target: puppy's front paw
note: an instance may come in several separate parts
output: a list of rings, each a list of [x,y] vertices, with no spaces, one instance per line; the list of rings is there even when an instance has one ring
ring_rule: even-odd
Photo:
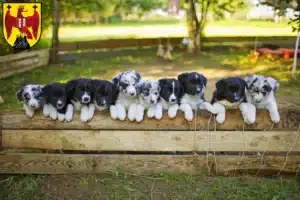
[[[134,121],[136,118],[137,109],[137,105],[135,104],[131,104],[128,109],[128,118],[130,121]]]
[[[57,117],[58,115],[58,118],[59,121],[64,121],[65,119],[65,115],[60,113],[58,113]]]
[[[69,113],[67,113],[66,112],[65,119],[67,122],[71,122],[73,118],[73,115]]]
[[[216,122],[220,124],[224,123],[225,119],[225,113],[218,113],[216,117]]]
[[[163,114],[162,110],[156,110],[155,115],[155,117],[157,120],[161,120],[163,116]]]
[[[147,109],[147,114],[148,118],[153,118],[155,114],[154,109],[151,107],[149,107],[148,111]]]
[[[171,119],[176,117],[178,108],[178,105],[174,105],[176,106],[171,106],[168,110],[168,117],[171,118]]]
[[[87,122],[89,119],[89,110],[87,106],[83,106],[85,107],[82,107],[80,114],[80,118],[81,122]]]
[[[254,105],[249,103],[241,103],[239,106],[239,108],[241,112],[243,119],[246,124],[250,125],[255,123],[256,113],[256,109]]]
[[[277,123],[281,122],[280,121],[280,116],[278,112],[272,112],[274,113],[270,113],[270,117],[272,122]]]
[[[45,104],[43,108],[43,115],[47,117],[49,117],[50,114],[48,105]]]
[[[69,104],[67,107],[66,113],[65,116],[65,120],[68,122],[72,121],[73,117],[73,112],[74,108],[72,104]]]
[[[54,110],[51,110],[49,115],[52,120],[56,120],[57,118],[57,111],[53,109]]]
[[[80,117],[81,122],[87,122],[89,118],[88,114],[89,113],[81,112]]]
[[[137,122],[141,122],[143,120],[144,116],[144,107],[141,105],[137,105],[136,110],[136,116],[135,117]]]
[[[32,118],[34,115],[34,111],[28,109],[28,110],[25,111],[25,115],[30,118]]]
[[[110,115],[113,120],[116,120],[118,118],[118,114],[116,106],[112,105],[111,107],[110,105]]]
[[[185,119],[188,121],[192,121],[193,119],[193,111],[191,110],[187,110],[183,113],[185,114]]]
[[[118,109],[118,118],[122,121],[124,121],[126,118],[126,112],[125,108],[123,109]]]

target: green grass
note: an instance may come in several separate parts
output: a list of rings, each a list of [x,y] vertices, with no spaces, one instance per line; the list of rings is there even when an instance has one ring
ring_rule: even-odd
[[[92,40],[126,38],[140,38],[173,37],[183,37],[188,35],[184,21],[172,20],[151,20],[149,21],[133,21],[118,23],[99,25],[65,25],[60,28],[59,36],[61,42],[68,42]],[[236,36],[285,36],[296,35],[286,21],[278,23],[270,21],[225,20],[227,21],[214,21],[208,22],[207,26],[204,32],[207,37]],[[44,39],[50,38],[51,34],[51,29],[50,29],[44,33]]]
[[[62,175],[43,176],[23,175],[11,177],[0,182],[0,186],[5,190],[1,194],[4,200],[26,200],[49,199],[90,199],[129,200],[134,199],[141,200],[160,199],[173,200],[177,199],[204,200],[220,199],[225,200],[298,200],[300,195],[299,184],[299,179],[279,177],[271,178],[251,177],[247,176],[235,177],[219,177],[195,176],[184,174],[158,174],[148,177],[132,176],[127,174],[113,173],[114,174],[90,175],[70,175],[66,176]]]
[[[286,61],[278,60],[260,59],[255,63],[251,63],[248,59],[249,49],[241,47],[212,47],[206,49],[200,56],[194,57],[178,51],[172,55],[175,57],[173,63],[168,63],[156,58],[154,49],[146,49],[127,51],[117,51],[120,53],[113,55],[102,53],[102,56],[96,55],[92,57],[86,57],[82,59],[77,59],[73,62],[65,62],[60,64],[41,67],[25,73],[17,74],[4,79],[0,79],[0,93],[6,102],[0,105],[0,109],[9,108],[21,108],[21,104],[17,99],[15,95],[17,91],[23,84],[34,83],[45,84],[58,81],[65,82],[73,78],[79,77],[96,78],[111,80],[114,75],[123,70],[134,69],[140,72],[143,77],[147,79],[157,79],[165,77],[177,77],[178,74],[187,71],[197,71],[203,73],[208,79],[212,86],[215,81],[222,77],[237,75],[243,75],[255,73],[273,76],[280,81],[280,85],[278,93],[278,98],[283,101],[284,100],[299,104],[300,92],[300,81],[291,81],[290,76],[292,60]],[[207,91],[208,100],[213,91]],[[298,77],[300,76],[300,72],[298,69]]]

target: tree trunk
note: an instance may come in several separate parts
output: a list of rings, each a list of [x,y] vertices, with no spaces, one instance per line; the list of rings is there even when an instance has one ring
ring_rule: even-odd
[[[295,46],[294,60],[293,65],[292,72],[291,76],[292,74],[292,79],[296,80],[294,79],[296,79],[296,74],[297,62],[297,58],[298,50],[300,39],[300,32],[298,32],[296,41]]]
[[[58,51],[59,39],[58,34],[59,30],[60,18],[60,5],[59,0],[53,0],[54,6],[53,18],[52,23],[53,27],[52,38],[52,42],[50,58],[50,63],[57,63],[58,61]]]
[[[200,25],[197,18],[195,4],[194,5],[194,0],[186,0],[186,19],[188,35],[189,40],[188,41],[188,52],[191,53],[196,54],[200,52],[200,41],[201,37],[200,30]]]

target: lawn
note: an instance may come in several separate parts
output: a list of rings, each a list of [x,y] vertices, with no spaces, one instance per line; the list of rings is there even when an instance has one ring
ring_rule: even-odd
[[[36,200],[40,199],[63,200],[74,200],[78,199],[83,200],[100,200],[104,199],[115,200],[130,200],[134,199],[141,200],[157,200],[161,199],[170,200],[181,200],[185,199],[190,200],[211,200],[215,199],[226,200],[298,200],[300,195],[299,184],[299,179],[295,178],[280,177],[266,178],[244,176],[238,177],[221,177],[195,176],[184,174],[157,174],[147,177],[136,176],[127,174],[117,173],[94,175],[57,175],[43,176],[25,175],[13,176],[5,179],[0,182],[0,187],[4,189],[0,196],[1,199],[10,200]]]
[[[0,92],[6,102],[5,104],[0,104],[0,108],[21,108],[21,103],[16,100],[15,93],[23,84],[32,83],[36,83],[45,84],[56,81],[65,82],[76,77],[82,77],[106,79],[111,80],[114,75],[123,70],[134,69],[141,73],[142,77],[146,79],[158,79],[166,76],[171,77],[176,77],[179,73],[187,71],[197,71],[203,73],[208,79],[208,87],[206,91],[207,100],[211,97],[215,81],[220,78],[228,76],[238,75],[242,76],[247,74],[256,73],[264,74],[273,76],[279,80],[281,84],[277,95],[280,102],[286,101],[299,104],[299,99],[294,97],[300,97],[300,81],[290,81],[290,73],[292,64],[292,60],[284,61],[279,60],[261,59],[254,63],[248,62],[248,57],[249,49],[242,47],[207,47],[201,55],[196,57],[187,55],[183,52],[178,51],[173,54],[174,58],[173,62],[166,62],[155,57],[155,49],[127,50],[128,51],[103,52],[87,54],[82,58],[55,65],[41,67],[26,73],[19,74],[0,80]]]
[[[156,174],[149,177],[144,177],[116,172],[107,174],[97,175],[53,175],[49,176],[41,175],[24,175],[1,177],[0,182],[0,199],[12,200],[59,199],[112,199],[116,200],[137,199],[149,199],[153,200],[164,199],[186,199],[209,200],[213,199],[232,200],[299,200],[300,192],[299,178],[293,177],[279,177],[266,178],[242,176],[238,177],[222,177],[194,176],[183,174]],[[197,71],[203,73],[208,79],[208,87],[206,91],[207,100],[211,97],[215,81],[223,77],[237,75],[241,76],[252,73],[271,75],[278,79],[281,83],[277,96],[282,105],[290,103],[299,103],[300,93],[300,81],[289,81],[292,60],[284,61],[274,59],[261,59],[254,63],[248,60],[249,49],[244,47],[206,47],[200,56],[191,56],[179,51],[175,52],[173,62],[164,61],[155,57],[155,49],[125,50],[110,52],[89,53],[73,61],[66,61],[56,65],[46,66],[24,73],[15,75],[5,79],[0,79],[0,93],[6,102],[0,105],[0,109],[10,109],[22,108],[21,103],[17,101],[15,94],[22,84],[29,83],[39,83],[44,84],[56,81],[65,82],[73,78],[82,77],[106,79],[110,80],[116,74],[123,70],[134,69],[138,71],[144,79],[158,79],[164,77],[175,77],[180,73],[188,71]],[[298,78],[300,74],[298,69]]]
[[[59,36],[61,42],[85,41],[88,40],[111,39],[120,38],[138,38],[173,37],[182,37],[187,36],[187,32],[185,22],[174,20],[157,20],[155,21],[125,21],[121,23],[117,23],[105,25],[67,25],[60,27]],[[206,36],[210,37],[229,36],[282,36],[297,35],[293,33],[291,27],[285,22],[276,23],[271,21],[250,21],[228,20],[226,21],[216,21],[208,22],[207,26],[204,32]],[[44,38],[48,41],[51,36],[51,29],[50,29],[44,33]]]

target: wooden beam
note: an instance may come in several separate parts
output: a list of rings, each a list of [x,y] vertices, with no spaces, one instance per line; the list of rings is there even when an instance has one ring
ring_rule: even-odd
[[[271,171],[274,176],[280,171],[283,173],[290,173],[296,175],[300,162],[300,156],[271,156],[264,156],[263,158],[259,156],[219,156],[179,155],[107,155],[55,154],[21,153],[5,153],[0,156],[0,173],[17,174],[23,173],[44,174],[66,174],[89,173],[121,172],[128,173],[133,173],[139,175],[146,175],[155,173],[168,172],[198,174],[230,175],[235,172],[257,173],[258,169],[262,172]]]
[[[109,131],[87,130],[2,130],[2,148],[20,149],[33,148],[42,149],[83,150],[88,150],[92,151],[96,150],[107,151],[177,151],[185,152],[200,151],[216,151],[237,152],[241,151],[256,152],[258,151],[263,152],[286,152],[291,151],[296,152],[300,152],[300,132],[254,131],[220,131],[216,132],[212,131],[199,131],[195,132],[191,131]]]
[[[5,110],[0,113],[0,126],[4,129],[12,130],[19,129],[28,129],[32,130],[36,129],[49,130],[61,129],[70,130],[85,130],[89,129],[94,130],[187,130],[191,131],[198,130],[214,130],[215,126],[214,117],[209,120],[211,115],[205,111],[201,111],[192,123],[185,120],[181,111],[178,111],[177,117],[173,119],[169,119],[166,112],[161,120],[149,119],[146,117],[141,123],[128,121],[129,120],[121,121],[117,120],[115,121],[111,119],[108,112],[97,112],[92,120],[87,123],[80,122],[78,113],[76,113],[73,121],[69,123],[65,122],[55,121],[44,117],[41,113],[37,113],[33,118],[29,118],[24,115],[24,111],[20,110]],[[268,130],[271,128],[273,123],[270,121],[268,112],[263,110],[257,110],[257,122],[253,125],[248,125],[244,124],[241,114],[239,110],[227,110],[226,116],[226,120],[222,125],[216,124],[216,130],[244,130]],[[280,123],[274,125],[273,130],[297,130],[300,122],[300,110],[290,109],[284,109],[279,111],[280,113],[281,119]]]

